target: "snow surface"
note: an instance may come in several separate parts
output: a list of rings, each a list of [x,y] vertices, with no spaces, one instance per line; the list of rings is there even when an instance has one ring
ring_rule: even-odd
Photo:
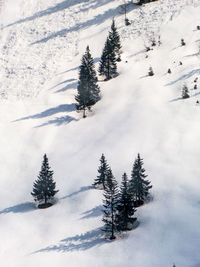
[[[199,24],[200,0],[162,0],[139,7],[130,4],[128,15],[132,25],[124,27],[124,16],[120,14],[122,1],[106,0],[45,0],[7,0],[1,6],[0,89],[1,98],[0,111],[0,159],[1,163],[0,210],[0,242],[1,266],[13,267],[38,266],[61,267],[68,266],[149,267],[172,266],[175,262],[177,267],[200,267],[199,247],[200,243],[200,202],[199,163],[200,147],[199,143],[200,129],[199,125],[200,107],[196,102],[200,93],[200,58],[199,54],[200,32],[195,29]],[[132,164],[139,151],[144,159],[145,168],[153,185],[153,201],[137,210],[137,216],[140,223],[139,227],[113,242],[105,241],[101,231],[102,223],[101,218],[102,192],[90,188],[96,175],[100,156],[104,153],[119,183],[124,170],[130,175]],[[74,105],[78,72],[81,57],[88,44],[97,64],[113,17],[115,17],[122,39],[123,50],[122,61],[119,65],[119,77],[107,82],[99,81],[103,99],[96,104],[87,119],[81,119],[81,113],[76,113]],[[35,209],[30,193],[39,171],[44,153],[47,153],[59,191],[57,204],[46,210]],[[147,59],[144,45],[153,35],[157,39],[161,36],[162,45],[149,52]],[[192,98],[184,100],[180,99],[182,84],[187,84]],[[199,77],[198,90],[193,90],[195,77]],[[153,77],[146,76],[151,65],[155,73]],[[180,46],[181,37],[187,42],[185,47]],[[168,67],[172,69],[172,74],[167,74]]]

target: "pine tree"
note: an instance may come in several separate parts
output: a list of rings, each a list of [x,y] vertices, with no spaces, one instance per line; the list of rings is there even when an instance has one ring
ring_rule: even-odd
[[[131,195],[128,190],[128,178],[126,173],[124,173],[122,177],[122,181],[120,189],[118,205],[117,223],[117,227],[118,231],[122,231],[131,230],[133,226],[133,222],[137,219],[135,218],[133,218],[133,216],[136,210],[134,207],[134,203],[132,199]]]
[[[102,54],[99,67],[99,74],[106,77],[105,80],[108,80],[116,76],[117,75],[117,71],[116,56],[114,49],[113,51],[113,46],[109,38],[107,38]]]
[[[188,88],[185,84],[182,89],[182,98],[185,99],[190,97]]]
[[[120,37],[117,31],[117,29],[115,25],[115,20],[113,19],[111,27],[111,31],[109,33],[109,39],[114,51],[116,56],[116,60],[119,61],[121,61],[121,48]]]
[[[116,215],[117,211],[118,201],[118,193],[119,195],[117,183],[112,173],[111,169],[109,169],[107,175],[107,182],[104,191],[104,198],[103,203],[104,203],[103,207],[104,207],[103,213],[104,211],[103,221],[105,224],[103,229],[102,230],[106,233],[106,237],[109,237],[110,241],[111,240],[116,238],[115,234],[117,231]]]
[[[86,109],[90,109],[92,105],[93,105],[100,100],[100,90],[98,85],[97,84],[98,78],[97,80],[96,72],[94,66],[94,62],[92,56],[91,57],[89,46],[87,46],[86,51],[82,58],[81,64],[79,72],[79,76],[78,87],[77,86],[78,93],[75,98],[78,103],[76,105],[77,110],[83,110],[83,116],[85,119],[86,115]]]
[[[108,165],[104,155],[103,153],[100,159],[100,165],[98,169],[98,172],[99,174],[95,180],[93,184],[94,187],[98,189],[103,189],[105,190],[106,183],[108,170],[109,170],[109,165]]]
[[[31,194],[34,198],[35,201],[44,202],[44,204],[38,206],[44,207],[47,207],[51,205],[48,201],[49,200],[53,199],[54,195],[59,191],[57,190],[55,190],[56,184],[53,180],[53,172],[54,171],[50,170],[48,159],[46,155],[46,153],[43,158],[43,160],[41,170],[38,176],[38,178],[34,183],[33,188],[33,192],[32,190]]]
[[[131,174],[131,178],[129,184],[129,192],[132,196],[132,198],[135,204],[135,207],[142,205],[147,198],[149,194],[149,189],[153,188],[152,187],[150,184],[150,181],[149,181],[145,179],[147,176],[145,173],[145,169],[143,167],[143,159],[140,158],[140,154],[139,153],[133,165],[132,173]]]

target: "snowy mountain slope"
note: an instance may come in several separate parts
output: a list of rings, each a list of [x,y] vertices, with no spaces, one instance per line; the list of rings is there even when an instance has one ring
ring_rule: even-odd
[[[2,61],[1,72],[1,131],[0,145],[1,149],[0,226],[1,237],[0,246],[2,264],[8,266],[115,266],[172,266],[174,261],[177,266],[198,267],[200,262],[198,250],[200,241],[199,224],[200,219],[199,150],[199,106],[195,104],[199,96],[199,90],[193,91],[194,80],[200,74],[198,53],[199,33],[195,28],[199,23],[200,1],[160,1],[146,5],[142,9],[130,7],[128,16],[133,23],[128,27],[123,26],[123,16],[119,14],[120,1],[31,1],[18,0],[12,10],[12,1],[5,4],[3,21],[4,27],[1,34],[1,57]],[[98,161],[102,152],[104,152],[119,182],[123,171],[130,173],[133,160],[139,151],[144,158],[145,167],[154,186],[153,191],[154,201],[137,210],[137,214],[140,226],[123,238],[111,243],[104,240],[100,228],[102,226],[101,217],[102,193],[90,188],[97,171]],[[122,37],[123,51],[123,60],[119,65],[120,75],[112,81],[99,83],[102,91],[102,100],[96,104],[92,113],[84,120],[74,110],[74,97],[76,90],[78,65],[88,43],[97,63],[114,14]],[[37,210],[33,207],[30,193],[33,183],[39,172],[42,156],[46,152],[49,157],[59,191],[57,204],[47,210]],[[147,59],[144,50],[144,41],[153,31],[161,36],[162,45],[149,52]],[[189,86],[191,98],[184,101],[180,99],[182,86],[185,82]],[[155,76],[147,77],[149,66],[154,68]],[[185,38],[187,45],[180,48],[180,38]],[[168,67],[172,69],[172,74],[167,74]],[[178,66],[180,61],[184,62],[182,66]]]

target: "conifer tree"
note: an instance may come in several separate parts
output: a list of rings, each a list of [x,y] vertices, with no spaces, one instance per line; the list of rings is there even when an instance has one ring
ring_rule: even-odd
[[[131,178],[129,184],[129,192],[132,196],[132,198],[135,204],[135,207],[142,205],[147,198],[149,194],[149,189],[153,188],[152,187],[150,184],[150,181],[149,181],[145,179],[147,176],[145,173],[145,169],[143,167],[143,159],[140,158],[140,154],[139,153],[133,165],[132,173],[131,174]]]
[[[126,173],[124,173],[122,177],[122,181],[120,189],[118,205],[117,223],[117,227],[118,231],[122,231],[131,230],[133,225],[133,223],[136,219],[137,218],[133,218],[133,216],[136,210],[134,207],[134,203],[128,189],[128,178]]]
[[[100,159],[100,165],[98,169],[98,171],[99,175],[96,178],[93,184],[94,187],[98,189],[103,189],[105,190],[106,183],[108,171],[109,169],[109,167],[105,158],[104,154],[103,153]]]
[[[110,40],[111,39],[107,38],[102,54],[99,67],[99,74],[103,76],[105,76],[105,80],[108,80],[116,76],[117,75],[117,71],[116,56],[115,52],[113,49],[113,45]]]
[[[82,58],[81,64],[79,72],[79,76],[78,87],[77,86],[78,93],[75,98],[78,103],[76,105],[77,110],[83,110],[83,116],[85,119],[86,115],[86,109],[90,109],[92,105],[93,105],[100,100],[100,90],[98,85],[97,84],[98,78],[97,80],[96,72],[94,66],[94,62],[90,52],[89,46],[87,46],[86,51]]]
[[[115,234],[117,231],[117,226],[116,217],[118,202],[118,193],[119,195],[118,189],[117,182],[114,177],[112,173],[111,169],[109,169],[107,175],[107,182],[104,191],[104,201],[103,199],[104,206],[103,204],[104,210],[103,209],[104,214],[103,217],[104,227],[102,230],[106,233],[106,237],[107,237],[111,240],[116,238]]]
[[[185,99],[190,97],[188,88],[185,84],[182,89],[182,98]]]
[[[57,190],[55,190],[56,184],[53,180],[53,172],[54,171],[50,170],[48,159],[46,153],[43,158],[43,160],[41,170],[38,176],[38,178],[34,183],[33,188],[33,192],[32,190],[31,194],[34,198],[35,201],[44,202],[43,207],[46,207],[50,205],[51,204],[47,201],[53,199],[54,195],[59,191]]]
[[[121,61],[121,48],[120,37],[117,31],[117,29],[115,25],[115,20],[113,19],[111,27],[111,31],[109,33],[109,39],[114,51],[116,56],[116,60],[119,61]]]

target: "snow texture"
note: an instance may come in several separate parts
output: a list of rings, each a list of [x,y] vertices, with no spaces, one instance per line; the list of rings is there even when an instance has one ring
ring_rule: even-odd
[[[60,267],[68,266],[73,267],[131,267],[172,267],[174,262],[177,267],[200,267],[200,230],[200,195],[199,170],[200,147],[199,141],[200,131],[199,123],[200,107],[196,102],[200,96],[200,32],[196,28],[199,24],[200,0],[161,0],[140,6],[129,3],[127,16],[132,24],[126,27],[121,9],[122,0],[6,0],[1,3],[0,62],[0,138],[1,185],[0,190],[0,237],[1,265],[9,267],[33,267],[37,266]],[[119,183],[124,170],[129,174],[138,151],[144,159],[144,167],[153,186],[152,192],[153,201],[137,210],[136,214],[140,225],[134,230],[113,242],[105,241],[101,229],[102,225],[102,192],[91,187],[97,172],[100,155],[104,153]],[[97,103],[86,119],[82,119],[82,114],[75,111],[75,100],[79,63],[87,45],[89,45],[97,68],[99,60],[113,17],[121,35],[123,51],[122,60],[118,65],[120,75],[114,79],[106,82],[100,81],[102,100]],[[42,210],[35,209],[30,192],[39,172],[44,152],[47,154],[59,190],[57,203],[50,208]],[[190,99],[181,100],[181,91],[184,83],[189,87]],[[144,47],[150,45],[152,39],[158,41],[159,35],[162,42],[147,53]],[[148,77],[149,66],[153,68],[154,76]],[[181,46],[181,37],[185,40],[187,46]],[[170,67],[172,74],[166,73]],[[194,90],[194,84],[199,86]]]

